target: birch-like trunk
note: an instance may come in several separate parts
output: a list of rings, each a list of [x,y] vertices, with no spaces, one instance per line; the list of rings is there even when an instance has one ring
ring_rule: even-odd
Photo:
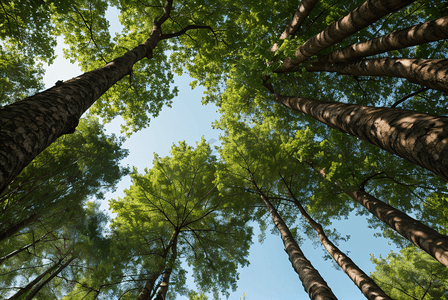
[[[351,35],[370,25],[384,16],[391,12],[404,7],[415,1],[416,0],[390,0],[386,1],[378,0],[368,0],[363,4],[348,14],[348,15],[333,23],[320,33],[310,39],[300,46],[296,52],[294,57],[285,59],[283,65],[274,72],[289,72],[294,71],[297,66],[311,57],[328,48],[340,42]]]
[[[318,56],[320,62],[327,63],[346,62],[360,58],[380,54],[386,52],[436,41],[448,38],[448,16],[445,16],[438,19],[429,21],[418,25],[395,31],[377,38],[372,39],[366,42],[351,45],[343,49],[332,52],[326,55]]]
[[[276,227],[279,231],[291,264],[301,280],[306,292],[309,294],[310,299],[314,300],[333,299],[337,299],[319,273],[306,258],[286,225],[276,210],[265,195],[260,195],[267,209],[271,214],[273,220]]]
[[[448,118],[429,115],[408,110],[389,108],[370,107],[351,104],[323,101],[306,98],[276,95],[276,101],[290,108],[306,114],[323,123],[342,132],[350,134],[419,165],[433,172],[448,182]]]
[[[126,75],[130,74],[134,64],[146,57],[151,58],[152,50],[156,47],[161,35],[160,26],[154,25],[152,33],[146,41],[120,57],[100,68],[84,74],[23,100],[4,107],[0,111],[0,193],[4,190],[8,183],[21,172],[24,167],[30,163],[32,159],[62,135],[74,132],[80,117],[92,104],[112,86]]]
[[[313,63],[305,69],[310,72],[322,71],[327,72],[333,72],[344,75],[363,76],[380,76],[404,78],[411,82],[448,93],[448,59],[419,59],[397,58],[382,58],[378,59],[369,59],[348,63]]]

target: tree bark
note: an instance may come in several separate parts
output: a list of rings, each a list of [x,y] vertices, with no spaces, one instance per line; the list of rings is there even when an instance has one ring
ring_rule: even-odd
[[[318,56],[319,62],[329,63],[342,62],[346,62],[360,58],[409,47],[440,40],[448,38],[448,16],[445,16],[438,19],[429,21],[418,25],[395,31],[386,35],[360,43],[351,45],[343,49],[324,55]]]
[[[13,300],[18,299],[23,295],[32,289],[34,285],[35,285],[43,278],[50,273],[54,271],[53,270],[57,268],[57,266],[62,262],[62,258],[58,263],[52,266],[46,270],[41,274],[35,278],[35,279],[28,283],[25,287],[20,289],[18,292],[8,299],[9,300]]]
[[[274,72],[289,72],[294,71],[299,64],[307,60],[314,55],[340,42],[351,35],[375,22],[390,12],[400,9],[414,2],[416,0],[391,0],[387,1],[377,0],[368,0],[363,4],[348,14],[348,15],[333,23],[320,33],[307,41],[295,52],[295,57],[286,59],[281,67]]]
[[[351,104],[323,101],[319,101],[314,99],[276,95],[276,101],[290,108],[304,113],[325,124],[342,132],[355,136],[423,167],[440,176],[443,180],[448,181],[448,118],[433,116],[408,110],[388,108],[369,107]]]
[[[265,195],[262,194],[261,197],[271,215],[275,225],[280,233],[287,253],[294,269],[299,276],[306,291],[312,300],[337,299],[319,273],[306,258],[286,225],[276,210]]]
[[[144,287],[138,297],[138,300],[150,300],[151,296],[151,293],[154,288],[155,283],[157,279],[162,273],[166,266],[166,258],[170,250],[175,244],[177,248],[177,240],[179,232],[180,231],[176,230],[168,245],[164,250],[164,251],[161,256],[163,260],[163,263],[158,266],[156,271],[153,274],[147,281]]]
[[[333,72],[344,75],[363,76],[380,76],[404,78],[411,82],[448,93],[448,59],[427,59],[387,58],[382,58],[378,59],[369,59],[348,63],[313,63],[305,69],[310,72],[322,71],[327,72]]]
[[[33,289],[30,294],[29,293],[25,299],[26,300],[32,300],[35,295],[49,282],[63,270],[75,259],[75,257],[71,257],[67,262],[62,265],[53,273],[44,281]]]
[[[172,254],[168,263],[168,267],[163,274],[162,279],[162,283],[161,283],[155,298],[155,300],[164,300],[166,299],[166,295],[169,287],[170,275],[171,275],[174,264],[177,258],[177,239],[176,239],[172,247]]]
[[[318,0],[302,0],[292,19],[280,37],[280,40],[283,40],[290,36],[295,34],[298,30],[306,18],[312,10],[316,4],[317,4]],[[279,46],[275,43],[273,47],[271,47],[271,51],[273,52],[277,51],[278,47]]]
[[[146,41],[127,53],[111,62],[105,66],[67,81],[59,86],[55,86],[43,92],[7,106],[0,109],[0,194],[7,185],[31,160],[59,137],[65,134],[73,133],[82,114],[102,95],[112,86],[125,76],[131,73],[133,64],[146,57],[152,58],[152,50],[156,47],[161,35],[160,26],[155,24],[151,35]]]
[[[448,236],[439,233],[433,229],[412,218],[406,214],[379,200],[367,193],[362,191],[343,191],[354,200],[368,209],[372,214],[398,233],[418,247],[429,254],[442,264],[448,267]]]
[[[304,217],[310,225],[317,233],[320,241],[327,251],[348,276],[366,297],[368,300],[393,300],[366,274],[346,255],[328,239],[321,225],[314,220],[306,211],[298,200],[293,194],[290,188],[282,177],[284,183],[288,190],[289,196],[293,199],[294,203]]]
[[[0,234],[0,241],[12,236],[13,235],[21,229],[27,225],[36,221],[39,217],[40,216],[36,213],[31,214],[28,218],[10,226],[2,232]]]
[[[435,230],[414,219],[406,214],[385,203],[371,195],[363,191],[355,190],[356,191],[345,189],[340,181],[335,183],[342,189],[344,193],[351,197],[355,201],[359,203],[363,206],[376,217],[405,238],[421,249],[429,254],[442,264],[448,267],[448,236],[440,234]],[[321,172],[315,168],[312,162],[306,162],[309,166],[326,178],[325,173]]]

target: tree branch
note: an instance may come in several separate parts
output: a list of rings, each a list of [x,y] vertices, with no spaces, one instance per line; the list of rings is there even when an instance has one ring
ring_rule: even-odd
[[[412,97],[418,94],[426,91],[430,89],[426,87],[415,92],[410,94],[395,102],[391,107],[392,108],[394,108],[403,102]]]

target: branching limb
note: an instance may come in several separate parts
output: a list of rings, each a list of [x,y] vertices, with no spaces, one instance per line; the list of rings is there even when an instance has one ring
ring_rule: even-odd
[[[430,89],[426,87],[415,92],[410,94],[395,102],[391,107],[391,108],[395,108],[396,107],[403,102],[412,97],[418,94],[426,91]]]

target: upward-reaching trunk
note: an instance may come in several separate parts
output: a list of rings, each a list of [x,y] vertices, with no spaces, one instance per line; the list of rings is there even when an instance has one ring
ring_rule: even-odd
[[[325,124],[342,132],[350,134],[377,146],[393,154],[400,156],[433,172],[448,182],[448,117],[439,117],[402,109],[369,107],[351,104],[315,100],[314,99],[276,95],[276,101],[290,108],[304,113]]]
[[[448,94],[448,59],[418,59],[396,58],[381,58],[379,59],[369,59],[346,63],[313,63],[305,69],[310,72],[322,71],[327,72],[333,72],[344,75],[363,76],[380,76],[404,78],[411,82],[442,91]]]
[[[276,210],[263,193],[261,197],[271,215],[275,225],[280,233],[287,253],[294,269],[299,276],[306,291],[312,300],[337,299],[319,273],[306,258],[286,225]]]
[[[448,267],[448,236],[440,234],[435,230],[414,219],[406,214],[385,203],[371,195],[363,191],[357,190],[348,190],[344,188],[341,182],[335,183],[342,189],[344,193],[351,197],[355,201],[359,203],[363,206],[376,217],[402,236],[408,240],[416,246],[429,254],[442,264]],[[325,174],[316,169],[311,162],[306,163],[325,178]]]
[[[169,287],[170,275],[171,275],[174,264],[177,258],[177,238],[176,240],[173,244],[172,249],[172,254],[168,263],[168,267],[164,272],[162,277],[162,281],[159,287],[158,291],[156,295],[155,300],[164,300],[166,299],[166,295]]]
[[[18,299],[29,291],[41,280],[46,276],[55,270],[62,261],[62,259],[57,263],[50,267],[38,276],[35,278],[24,287],[19,290],[18,292],[8,299],[9,300],[13,300]]]
[[[27,296],[24,300],[32,300],[35,295],[47,284],[71,263],[75,258],[76,257],[71,257],[67,262],[62,265],[45,280],[33,289]]]
[[[166,259],[168,255],[170,250],[174,251],[176,254],[177,252],[176,250],[172,250],[173,246],[177,248],[177,240],[180,231],[176,230],[167,246],[165,248],[163,252],[160,256],[162,258],[162,262],[153,270],[152,276],[146,281],[145,285],[142,290],[138,297],[138,300],[150,300],[151,296],[156,281],[166,267]]]
[[[406,214],[383,202],[368,193],[361,191],[343,191],[353,199],[365,207],[376,217],[386,224],[392,229],[421,249],[429,254],[442,264],[448,267],[448,236],[440,234],[440,233],[416,220]]]
[[[292,19],[280,37],[280,40],[283,40],[290,36],[295,34],[314,7],[317,4],[318,0],[302,0]],[[278,48],[277,44],[274,44],[274,46],[270,48],[272,52],[275,52]]]
[[[4,107],[0,111],[0,194],[6,186],[37,155],[62,135],[74,132],[80,117],[92,104],[112,86],[126,75],[130,74],[134,64],[146,57],[150,57],[160,38],[161,33],[160,26],[154,25],[152,34],[146,41],[127,53],[100,68],[77,77],[23,100]]]
[[[418,25],[395,31],[380,37],[372,39],[366,42],[351,45],[343,49],[332,52],[326,55],[318,56],[320,62],[329,63],[342,62],[346,62],[357,59],[357,58],[370,56],[386,52],[423,44],[448,38],[448,16],[445,16],[438,19],[429,21]]]
[[[381,18],[391,12],[406,6],[415,1],[416,0],[391,0],[387,1],[377,0],[368,0],[363,4],[348,14],[348,15],[333,23],[320,33],[307,41],[295,52],[295,57],[285,59],[283,65],[275,72],[288,72],[293,71],[298,65],[306,60],[331,46],[335,45],[356,32],[368,26]]]
[[[322,244],[330,255],[349,277],[365,296],[370,300],[393,300],[366,274],[346,255],[328,239],[321,225],[314,220],[306,211],[301,204],[295,197],[287,184],[282,177],[283,182],[284,181],[289,193],[289,196],[293,199],[294,203],[310,225],[317,233]]]

